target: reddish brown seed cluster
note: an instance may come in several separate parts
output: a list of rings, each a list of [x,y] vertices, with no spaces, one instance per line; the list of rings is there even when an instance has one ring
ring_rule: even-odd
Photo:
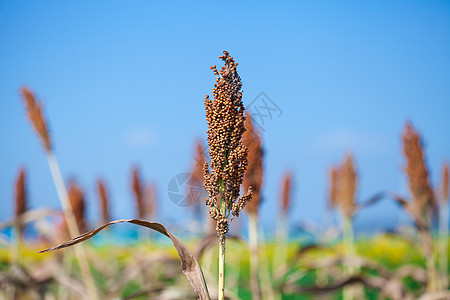
[[[282,182],[282,186],[281,205],[281,211],[283,215],[287,215],[289,207],[291,201],[291,197],[292,177],[292,173],[288,172],[284,175]]]
[[[51,144],[48,129],[44,118],[42,112],[41,104],[35,98],[34,94],[26,87],[22,87],[21,92],[26,106],[27,112],[28,117],[34,129],[39,136],[47,152],[51,152]]]
[[[153,184],[146,184],[144,188],[145,193],[144,194],[144,212],[145,218],[150,219],[154,216],[156,211],[157,197],[157,192],[156,185],[152,183]]]
[[[442,187],[441,185],[442,193],[442,201],[445,203],[447,203],[449,199],[449,165],[450,164],[446,163],[443,165],[442,172]]]
[[[139,219],[144,219],[145,217],[145,208],[143,195],[143,191],[140,177],[138,168],[137,167],[133,167],[132,172],[132,188],[134,195],[136,203],[137,213]]]
[[[245,130],[244,124],[245,120],[244,111],[242,100],[241,80],[237,72],[237,64],[227,51],[221,57],[225,65],[218,71],[215,65],[211,67],[215,75],[217,76],[213,91],[213,101],[206,95],[205,102],[206,117],[208,126],[207,135],[209,150],[210,164],[205,163],[203,170],[204,174],[204,186],[208,193],[206,203],[209,207],[210,216],[217,222],[216,230],[220,236],[224,236],[228,231],[230,220],[230,215],[237,216],[246,203],[251,197],[251,191],[239,198],[240,189],[247,166],[247,150],[242,141],[242,137]]]
[[[203,181],[203,166],[206,161],[205,152],[204,154],[205,149],[202,143],[199,139],[196,143],[195,148],[195,152],[194,165],[193,163],[191,174],[194,179],[199,181],[199,182]]]
[[[69,183],[69,189],[68,194],[71,207],[80,233],[83,233],[87,231],[87,226],[85,216],[85,205],[84,194],[82,188],[72,179]]]
[[[199,209],[198,202],[204,191],[202,186],[203,178],[203,167],[206,161],[204,150],[205,150],[201,141],[197,140],[195,147],[195,155],[193,164],[191,170],[189,181],[187,193],[191,204],[196,204],[196,209]]]
[[[243,143],[248,149],[248,166],[244,177],[243,184],[244,190],[252,189],[253,193],[251,199],[246,206],[246,210],[250,213],[257,214],[261,199],[261,189],[263,182],[263,159],[262,161],[263,153],[262,144],[259,131],[253,125],[252,118],[250,114],[246,111],[245,130],[243,137]]]
[[[105,185],[104,181],[102,179],[98,179],[100,180],[97,180],[97,189],[100,202],[100,208],[102,220],[102,224],[104,224],[110,221],[111,219],[109,211],[109,205],[108,196]]]
[[[337,185],[338,175],[337,168],[334,166],[332,166],[329,173],[330,186],[329,187],[329,207],[332,208],[336,208],[337,204]]]
[[[356,200],[357,176],[352,156],[351,154],[347,154],[343,162],[337,167],[332,167],[330,174],[330,206],[333,207],[339,206],[342,214],[347,217],[352,217],[355,212],[356,208]]]
[[[131,184],[136,203],[137,214],[139,219],[146,219],[152,216],[156,209],[156,189],[155,185],[151,184],[152,185],[147,185],[142,181],[137,167],[133,167],[132,172],[132,184]]]
[[[15,209],[14,214],[16,219],[18,219],[22,214],[26,212],[27,208],[27,196],[26,191],[25,180],[26,174],[25,169],[21,168],[18,175],[16,182],[15,189]],[[23,225],[19,225],[18,228],[20,234],[22,234]]]
[[[402,137],[403,143],[403,151],[406,161],[405,172],[408,178],[409,183],[409,187],[415,203],[417,206],[418,211],[425,213],[434,202],[434,195],[429,180],[428,172],[425,160],[425,156],[422,142],[419,133],[414,129],[410,123],[407,123]]]

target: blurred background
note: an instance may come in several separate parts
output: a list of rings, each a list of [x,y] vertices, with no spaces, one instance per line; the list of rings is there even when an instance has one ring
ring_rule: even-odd
[[[274,222],[278,218],[282,176],[287,170],[294,174],[292,203],[289,209],[289,224],[293,228],[302,224],[317,226],[324,223],[328,191],[328,173],[331,165],[339,163],[349,150],[353,154],[358,175],[357,198],[361,202],[378,192],[391,191],[408,197],[408,186],[403,170],[405,161],[401,151],[401,135],[406,121],[410,121],[423,137],[431,185],[439,184],[442,163],[450,158],[450,84],[450,3],[446,1],[380,1],[362,2],[308,1],[196,2],[134,1],[126,4],[116,1],[81,2],[71,1],[0,1],[0,134],[1,146],[0,165],[0,220],[10,219],[13,213],[14,184],[19,166],[28,169],[27,186],[30,207],[60,208],[43,149],[27,121],[19,87],[29,86],[42,102],[54,147],[65,179],[75,178],[85,190],[87,219],[94,225],[99,217],[95,180],[103,177],[109,189],[112,219],[136,217],[131,185],[131,167],[138,165],[144,180],[156,184],[158,202],[154,219],[180,229],[194,214],[170,200],[168,189],[170,181],[179,174],[190,172],[194,161],[196,140],[200,139],[206,145],[206,125],[203,98],[211,94],[215,78],[209,67],[222,62],[217,58],[227,49],[239,64],[238,70],[243,82],[243,101],[260,127],[264,151],[264,181],[260,220],[268,236],[274,232]],[[409,217],[391,201],[382,201],[355,216],[355,231],[368,233],[391,229],[411,222]]]

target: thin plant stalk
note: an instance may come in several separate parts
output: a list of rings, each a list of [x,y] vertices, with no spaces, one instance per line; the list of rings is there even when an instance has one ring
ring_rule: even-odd
[[[58,162],[53,152],[47,150],[47,157],[53,180],[63,209],[63,213],[65,218],[70,236],[73,237],[80,235],[78,228],[69,200],[68,195],[60,169]],[[78,259],[83,280],[86,287],[86,291],[89,299],[99,299],[98,297],[94,280],[89,268],[87,256],[83,245],[74,247],[75,254]]]
[[[275,250],[273,260],[273,270],[276,279],[283,277],[286,272],[287,268],[287,261],[288,243],[289,235],[288,214],[291,201],[292,187],[292,172],[287,172],[283,177],[281,187],[281,211],[277,226]]]
[[[226,239],[226,235],[220,232],[219,237],[219,244],[218,267],[218,300],[225,300],[225,263]],[[219,190],[220,195],[221,211],[223,215],[226,215],[226,202],[223,189],[223,183]]]
[[[69,255],[64,255],[63,258],[63,264],[64,268],[68,274],[71,274],[73,269],[73,261],[74,260],[70,259]],[[58,291],[57,299],[65,300],[69,300],[70,299],[71,289],[63,288],[62,289],[61,285]]]
[[[19,265],[20,264],[22,249],[22,244],[21,237],[20,226],[17,222],[14,227],[15,227],[16,236],[15,237],[15,244],[14,249],[12,254],[13,264]]]
[[[354,241],[354,237],[351,219],[351,217],[343,216],[343,238],[344,254],[348,257],[353,257],[355,254]],[[346,286],[343,291],[343,300],[354,300],[354,289],[350,286]],[[349,276],[354,275],[355,269],[354,264],[347,265],[347,272]]]
[[[218,281],[218,299],[220,300],[224,300],[225,298],[224,290],[225,288],[225,253],[226,243],[225,236],[220,236],[219,241],[219,254],[218,261],[219,265],[218,266],[219,270]]]
[[[249,227],[250,261],[250,275],[251,281],[252,299],[257,300],[261,300],[261,293],[259,285],[258,272],[258,217],[257,213],[253,212],[249,213],[248,222]]]
[[[354,237],[352,224],[351,219],[350,217],[345,217],[344,215],[343,222],[343,233],[344,251],[345,255],[349,256],[353,256],[355,255],[354,242]],[[349,273],[353,273],[355,271],[354,270],[353,266],[349,267]]]
[[[276,240],[273,259],[273,271],[276,279],[281,278],[286,271],[288,252],[288,234],[287,218],[286,214],[281,214],[280,219],[279,217],[277,228],[275,242]]]
[[[17,218],[14,222],[13,229],[16,232],[15,237],[14,246],[10,248],[11,265],[18,266],[20,265],[21,253],[21,233],[20,224]],[[11,292],[11,297],[15,300],[18,296],[18,291],[17,287],[13,284]]]
[[[270,300],[274,300],[275,298],[272,282],[270,277],[270,273],[267,253],[266,251],[266,247],[262,247],[261,263],[263,270],[261,273],[261,283],[262,281],[261,289],[262,293],[265,297],[263,298]],[[259,234],[260,238],[261,245],[266,245],[265,240],[264,232],[262,229]]]
[[[439,210],[439,222],[440,220],[439,229],[439,254],[440,270],[442,286],[442,289],[447,290],[448,288],[448,223],[449,219],[448,210],[448,203],[444,203],[446,204],[442,204]]]
[[[14,246],[10,248],[11,252],[11,261],[13,265],[20,265],[21,261],[22,247],[22,239],[21,220],[17,217],[14,221],[13,230],[15,233]]]
[[[449,167],[448,163],[444,163],[442,171],[442,180],[441,191],[437,193],[440,195],[439,208],[439,244],[438,246],[440,263],[439,268],[441,280],[441,289],[448,290],[448,226],[449,218],[448,211],[449,186],[450,182],[449,177]]]
[[[430,230],[421,228],[419,230],[419,237],[426,260],[427,282],[427,292],[434,292],[440,290],[439,283],[439,279],[437,273],[436,267],[436,263],[433,252],[433,242]]]

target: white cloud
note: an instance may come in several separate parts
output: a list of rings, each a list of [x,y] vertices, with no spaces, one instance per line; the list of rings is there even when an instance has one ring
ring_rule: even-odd
[[[387,151],[387,141],[380,137],[376,136],[362,135],[354,130],[346,129],[338,129],[323,134],[315,138],[308,144],[311,151],[324,153],[328,152],[343,151],[354,151],[375,154],[383,153]]]
[[[153,131],[147,128],[141,127],[133,127],[135,128],[130,128],[126,131],[124,136],[125,138],[125,143],[129,146],[133,147],[134,148],[140,148],[138,149],[148,148],[155,144],[156,139],[155,135]]]

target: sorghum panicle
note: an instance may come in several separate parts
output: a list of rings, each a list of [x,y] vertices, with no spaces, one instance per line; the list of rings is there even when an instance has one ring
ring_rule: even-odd
[[[85,217],[85,206],[84,193],[81,187],[73,180],[69,181],[69,186],[68,193],[69,199],[75,219],[78,226],[80,232],[83,233],[87,231],[87,225]]]
[[[334,209],[338,205],[337,200],[338,179],[338,172],[336,167],[332,166],[329,172],[329,181],[330,179],[329,186],[329,207]]]
[[[218,57],[224,61],[224,65],[219,72],[215,66],[210,67],[216,76],[216,82],[213,91],[213,100],[207,95],[204,101],[208,126],[207,137],[209,148],[210,164],[204,163],[204,186],[208,193],[206,203],[209,207],[210,216],[217,222],[216,230],[221,237],[228,232],[231,216],[238,216],[239,212],[251,197],[251,190],[239,199],[240,189],[247,166],[247,156],[248,150],[241,140],[245,129],[244,123],[245,119],[242,99],[241,80],[237,72],[237,64],[228,52],[224,51],[224,55]]]
[[[344,160],[340,166],[336,170],[335,189],[335,202],[339,207],[343,215],[347,217],[352,217],[356,209],[356,196],[357,180],[357,176],[352,156],[351,154],[347,154]]]
[[[281,208],[282,214],[287,215],[291,200],[291,196],[292,178],[292,173],[288,172],[284,175],[282,183]]]
[[[38,134],[47,152],[51,152],[51,143],[48,128],[45,120],[42,113],[41,103],[36,100],[34,95],[32,91],[26,87],[22,87],[21,92],[26,106],[27,112],[28,117],[34,129]]]
[[[434,195],[429,180],[428,172],[425,160],[425,156],[422,142],[419,133],[414,129],[410,123],[407,123],[402,137],[403,143],[403,152],[406,159],[406,165],[404,170],[407,175],[409,183],[409,188],[419,211],[425,212],[434,202]]]
[[[137,213],[139,219],[144,219],[145,215],[145,208],[143,194],[143,190],[140,177],[139,171],[137,167],[133,167],[132,172],[132,188],[134,195],[136,203]]]
[[[442,192],[441,190],[442,196],[442,201],[443,203],[447,203],[449,199],[449,164],[445,162],[442,168],[442,187],[441,185]]]
[[[105,184],[103,180],[99,179],[97,181],[97,189],[100,202],[100,209],[102,217],[102,223],[106,223],[110,221],[111,219],[109,211],[109,206],[108,195],[107,193]]]
[[[263,153],[262,144],[259,130],[254,127],[251,115],[246,111],[245,130],[243,137],[243,143],[248,149],[248,166],[243,181],[243,187],[245,191],[251,188],[253,194],[251,198],[248,202],[245,209],[250,213],[257,213],[261,200],[261,189],[263,182],[263,159],[262,161]]]

